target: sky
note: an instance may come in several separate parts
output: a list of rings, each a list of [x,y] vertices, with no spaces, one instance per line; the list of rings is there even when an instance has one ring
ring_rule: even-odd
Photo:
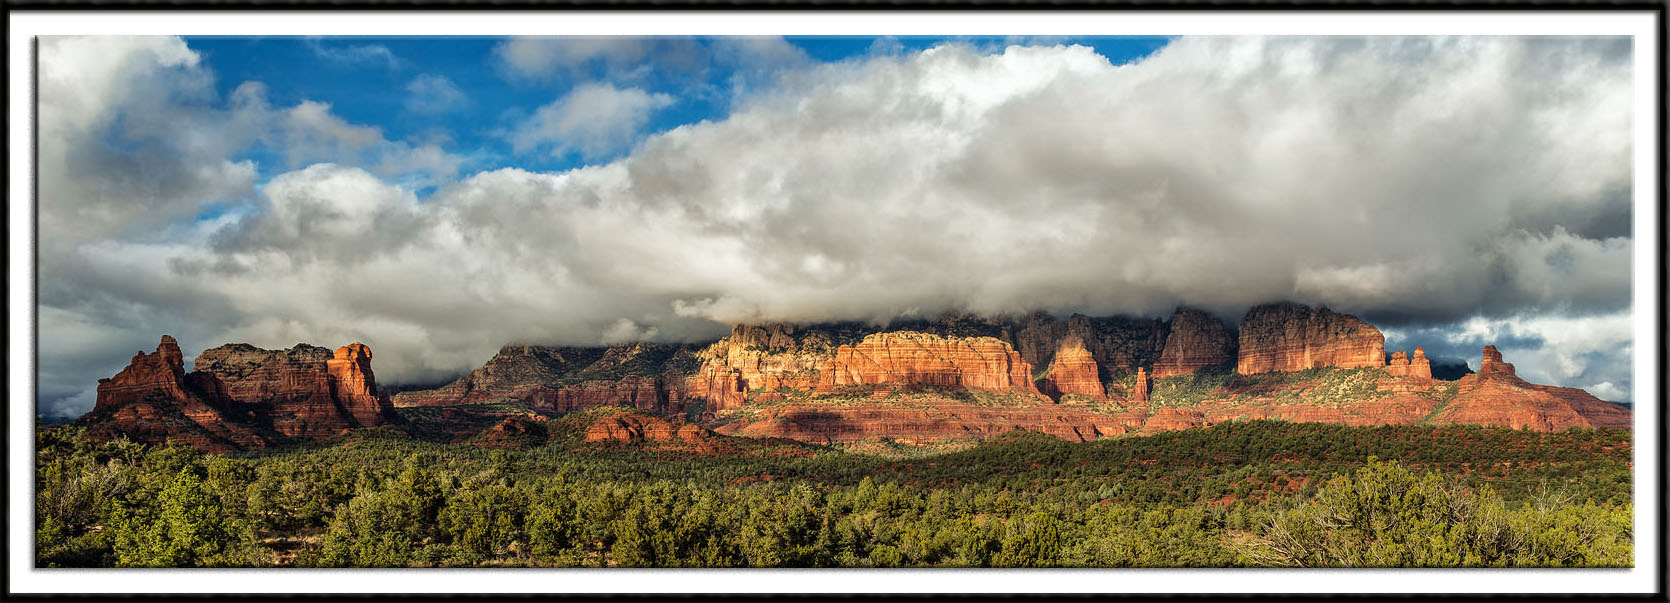
[[[1495,343],[1530,381],[1584,388],[1605,400],[1632,401],[1632,55],[1628,38],[1352,37],[936,38],[300,38],[48,37],[39,41],[38,412],[54,418],[91,410],[97,382],[170,333],[188,356],[233,341],[271,348],[368,343],[382,383],[437,383],[479,366],[506,343],[579,345],[715,339],[733,322],[887,320],[960,312],[1168,316],[1176,304],[1200,306],[1235,322],[1249,305],[1289,299],[1358,315],[1382,328],[1392,350],[1425,346],[1430,357],[1479,363],[1479,348]]]

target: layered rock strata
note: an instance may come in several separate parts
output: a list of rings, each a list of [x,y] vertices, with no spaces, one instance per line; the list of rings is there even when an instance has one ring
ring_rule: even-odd
[[[1353,368],[1385,366],[1384,337],[1376,328],[1352,316],[1333,312],[1325,307],[1314,309],[1295,303],[1258,305],[1247,312],[1239,328],[1237,363],[1237,372],[1244,375],[1277,371],[1290,372],[1325,367]]]
[[[370,366],[371,354],[369,347],[357,342],[333,351],[301,343],[288,350],[266,350],[243,344],[231,344],[203,351],[195,361],[197,371],[214,376],[225,386],[228,396],[255,409],[262,421],[284,436],[315,439],[334,435],[349,429],[387,425],[395,422],[388,398],[379,394]]]
[[[832,393],[842,388],[857,386],[932,386],[974,389],[996,392],[1013,392],[1040,395],[1031,378],[1032,366],[1005,342],[991,337],[958,338],[911,332],[888,332],[867,336],[857,344],[840,346],[833,357],[820,370],[817,393]]]
[[[1156,379],[1191,373],[1204,368],[1235,364],[1238,343],[1236,334],[1217,317],[1200,310],[1181,307],[1176,309],[1171,320],[1169,333],[1159,360],[1154,363],[1152,375]]]

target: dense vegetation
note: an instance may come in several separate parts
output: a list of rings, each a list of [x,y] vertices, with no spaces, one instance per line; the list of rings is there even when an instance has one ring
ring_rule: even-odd
[[[732,455],[626,445],[588,446],[577,441],[582,416],[551,422],[551,444],[520,450],[494,450],[432,443],[371,429],[323,442],[228,456],[205,456],[185,447],[90,441],[70,427],[42,430],[37,439],[37,563],[42,566],[796,566],[800,567],[991,566],[1627,566],[1632,564],[1631,450],[1628,432],[1575,429],[1555,434],[1464,426],[1370,428],[1260,421],[1080,444],[1024,431],[958,452],[900,459],[788,443],[754,442]]]

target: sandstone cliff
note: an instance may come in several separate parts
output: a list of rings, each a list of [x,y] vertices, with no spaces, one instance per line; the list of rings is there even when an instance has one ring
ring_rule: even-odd
[[[195,362],[198,372],[215,376],[231,398],[254,408],[260,421],[285,436],[314,439],[332,436],[349,429],[387,425],[395,422],[389,400],[379,394],[370,366],[371,352],[367,346],[356,342],[332,352],[325,348],[300,344],[288,350],[265,350],[245,344],[231,344],[203,351]]]
[[[997,392],[1018,392],[1041,395],[1032,382],[1032,366],[1005,342],[991,337],[960,338],[910,332],[887,332],[868,336],[856,344],[840,346],[833,357],[820,370],[817,392],[832,393],[843,387],[886,385],[931,386],[974,389]]]
[[[1062,342],[1061,346],[1054,354],[1045,377],[1039,384],[1045,394],[1057,399],[1068,394],[1075,394],[1098,400],[1107,400],[1097,365],[1091,354],[1077,337],[1068,337]]]
[[[1325,307],[1314,309],[1295,303],[1280,303],[1257,306],[1248,311],[1239,328],[1237,372],[1243,375],[1277,371],[1296,371],[1324,367],[1352,368],[1385,366],[1383,335],[1374,327],[1352,316],[1336,313]]]
[[[1175,311],[1169,324],[1169,333],[1159,360],[1155,362],[1152,375],[1155,379],[1191,373],[1204,368],[1233,364],[1236,360],[1237,340],[1235,333],[1224,325],[1222,320],[1204,311],[1180,306]]]

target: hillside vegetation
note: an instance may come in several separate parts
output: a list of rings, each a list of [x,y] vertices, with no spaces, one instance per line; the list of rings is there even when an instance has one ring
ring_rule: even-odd
[[[390,567],[423,566],[889,567],[1180,566],[1627,566],[1632,562],[1631,447],[1627,431],[1574,429],[1555,434],[1479,427],[1353,427],[1260,421],[1079,444],[1023,431],[959,452],[897,460],[806,445],[762,445],[729,455],[579,441],[585,416],[550,423],[551,443],[517,452],[424,442],[377,430],[364,430],[323,442],[231,456],[206,456],[184,447],[93,441],[66,427],[41,431],[38,443],[36,560],[39,566],[247,566]]]

